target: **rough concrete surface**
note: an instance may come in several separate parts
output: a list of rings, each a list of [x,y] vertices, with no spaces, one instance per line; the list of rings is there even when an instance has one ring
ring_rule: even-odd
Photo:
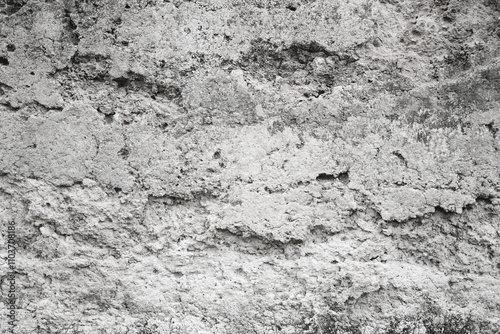
[[[8,305],[8,227],[15,223],[16,333],[144,333],[431,334],[500,333],[500,0],[0,0],[0,153],[1,291],[0,332],[11,330]]]

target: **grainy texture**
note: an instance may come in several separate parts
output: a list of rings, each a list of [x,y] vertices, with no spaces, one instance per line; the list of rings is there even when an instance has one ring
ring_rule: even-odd
[[[288,0],[164,0],[0,0],[0,209],[2,258],[7,258],[7,221],[16,222],[17,244],[18,333],[211,333],[364,334],[496,333],[500,332],[500,2],[489,0]],[[1,266],[2,300],[6,302],[5,264]],[[2,308],[0,328],[7,328],[7,308]]]

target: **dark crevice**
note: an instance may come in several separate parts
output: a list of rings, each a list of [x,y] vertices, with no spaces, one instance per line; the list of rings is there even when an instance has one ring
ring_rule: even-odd
[[[448,15],[444,15],[443,17],[443,21],[447,23],[450,23],[454,21],[454,18]]]
[[[348,184],[349,182],[349,173],[347,172],[342,172],[336,175],[332,174],[324,173],[320,173],[316,178],[317,181],[323,182],[328,181],[332,182],[336,180],[340,181],[344,184]]]
[[[15,107],[11,105],[9,101],[5,102],[0,102],[0,106],[1,105],[8,109],[9,110],[14,112],[15,111],[19,110],[22,107]]]
[[[83,185],[83,181],[81,180],[75,180],[70,184],[60,184],[56,185],[57,187],[62,188],[67,188],[71,187],[75,185]]]
[[[489,205],[493,204],[492,199],[493,201],[494,197],[484,194],[480,194],[476,199],[477,204],[484,204]]]
[[[117,86],[117,88],[120,88],[127,87],[129,83],[129,80],[127,78],[123,77],[117,77],[119,78],[114,78],[113,81],[116,82]]]
[[[316,177],[316,180],[321,181],[334,181],[336,178],[333,174],[321,173]]]
[[[454,215],[456,213],[452,211],[450,211],[440,206],[435,206],[435,214],[441,215],[445,217],[450,217]]]
[[[31,103],[29,104],[32,106],[42,110],[45,112],[48,112],[54,110],[63,110],[64,108],[62,105],[58,106],[47,106],[35,100]]]
[[[407,165],[407,161],[404,157],[400,152],[395,151],[391,153],[393,155],[398,158],[401,163],[406,167],[408,167]]]
[[[486,125],[487,129],[489,130],[493,137],[494,138],[498,137],[497,136],[497,134],[499,130],[492,121],[491,123],[487,124]]]

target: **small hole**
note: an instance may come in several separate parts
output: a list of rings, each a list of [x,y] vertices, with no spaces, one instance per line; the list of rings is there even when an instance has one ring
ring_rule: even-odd
[[[298,10],[297,9],[297,7],[292,5],[288,5],[286,8],[289,10],[294,11]]]
[[[123,41],[120,43],[124,46],[129,46],[129,42],[127,41]]]
[[[30,75],[35,75],[35,72],[30,72]]]
[[[332,174],[320,173],[316,178],[316,180],[321,181],[331,181],[335,180],[335,176]]]
[[[127,86],[129,82],[129,80],[128,79],[123,77],[119,77],[119,78],[112,79],[117,83],[118,87],[118,88],[122,88]]]
[[[8,59],[4,57],[0,57],[0,64],[3,65],[9,65],[9,63]]]
[[[126,4],[125,5],[125,9],[130,9],[130,7],[128,3]]]
[[[114,190],[117,194],[118,193],[122,191],[122,188],[118,187],[115,187]]]
[[[216,159],[220,159],[221,155],[219,150],[218,150],[213,154],[213,158]]]
[[[7,51],[12,52],[16,50],[16,48],[14,44],[8,44],[7,47]]]
[[[114,118],[113,114],[107,114],[109,115],[105,115],[104,118],[105,122],[108,123],[112,123],[114,119]]]

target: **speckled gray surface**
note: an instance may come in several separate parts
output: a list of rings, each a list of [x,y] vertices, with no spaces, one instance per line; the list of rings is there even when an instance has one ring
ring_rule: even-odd
[[[0,206],[2,258],[7,258],[7,225],[15,221],[18,250],[16,254],[17,333],[279,333],[296,334],[499,333],[500,327],[500,13],[497,1],[420,0],[281,1],[249,0],[137,1],[112,0],[11,0],[0,2]],[[6,303],[6,261],[0,268],[2,299]],[[0,328],[8,328],[7,307],[2,308]]]

